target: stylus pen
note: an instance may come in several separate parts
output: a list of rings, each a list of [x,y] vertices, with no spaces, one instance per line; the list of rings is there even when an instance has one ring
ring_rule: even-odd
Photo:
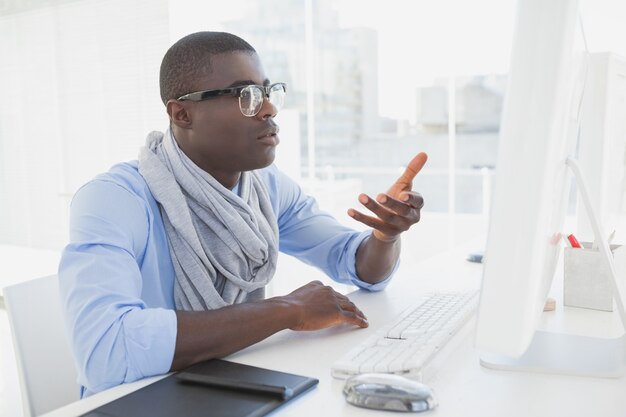
[[[227,379],[205,375],[184,372],[180,372],[175,376],[181,380],[210,386],[227,388],[235,390],[242,390],[266,394],[277,395],[284,399],[287,399],[293,396],[293,390],[285,386],[271,385],[246,381]]]

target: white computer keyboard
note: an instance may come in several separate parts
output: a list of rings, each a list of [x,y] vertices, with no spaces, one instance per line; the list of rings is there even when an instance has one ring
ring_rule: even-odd
[[[415,305],[400,314],[398,318],[375,333],[334,363],[331,369],[332,375],[337,378],[344,378],[361,373],[378,372],[402,374],[419,374],[423,368],[447,342],[458,332],[474,313],[478,304],[478,291],[452,293],[436,293],[426,296]]]

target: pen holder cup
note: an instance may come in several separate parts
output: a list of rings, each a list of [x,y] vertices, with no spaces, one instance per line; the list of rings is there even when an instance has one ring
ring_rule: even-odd
[[[585,308],[604,311],[613,311],[613,287],[609,269],[598,248],[592,249],[591,242],[581,242],[582,248],[576,248],[566,247],[564,254],[564,288],[563,297],[565,306]],[[617,279],[622,280],[626,277],[626,246],[618,245],[611,245],[611,251],[613,255]]]

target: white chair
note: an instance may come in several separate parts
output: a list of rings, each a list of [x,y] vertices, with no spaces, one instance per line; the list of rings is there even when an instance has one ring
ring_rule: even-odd
[[[69,343],[66,336],[61,310],[58,288],[58,280],[56,274],[3,288],[3,295],[13,338],[25,417],[37,416],[78,400],[80,395],[76,372]]]

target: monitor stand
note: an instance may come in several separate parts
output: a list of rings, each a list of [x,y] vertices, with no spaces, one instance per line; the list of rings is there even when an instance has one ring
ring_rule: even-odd
[[[511,358],[501,355],[482,353],[480,361],[482,366],[493,369],[573,375],[605,377],[620,377],[626,373],[626,333],[619,337],[607,338],[583,336],[537,330],[526,352],[520,358]],[[626,293],[623,279],[618,280],[608,242],[592,204],[584,178],[577,161],[568,157],[564,163],[570,168],[574,175],[593,229],[595,240],[599,245],[599,249],[610,273],[615,303],[623,326],[626,330],[626,314],[623,297]]]
[[[511,358],[499,355],[485,353],[481,354],[480,362],[482,366],[492,369],[572,375],[603,377],[619,377],[625,374],[626,366],[626,334],[616,338],[602,338],[549,332],[537,330],[527,351],[520,358]]]

